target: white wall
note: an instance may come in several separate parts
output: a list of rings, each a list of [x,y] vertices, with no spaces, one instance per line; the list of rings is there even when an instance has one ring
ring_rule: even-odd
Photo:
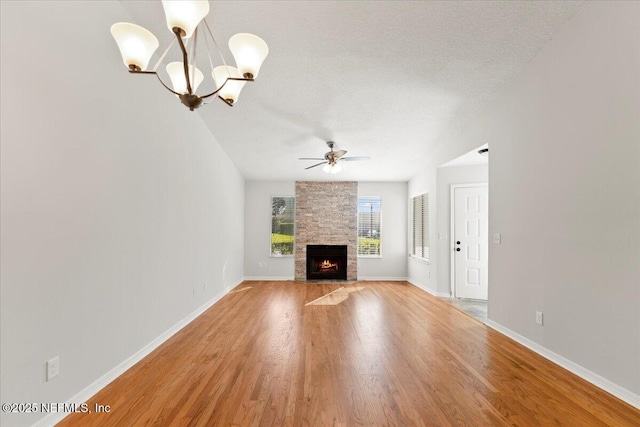
[[[269,257],[271,196],[295,196],[295,182],[291,181],[246,181],[245,186],[245,254],[244,273],[246,279],[283,279],[292,280],[294,276],[294,257]],[[358,187],[358,196],[382,196],[382,234],[382,249],[383,257],[374,259],[358,258],[358,278],[363,279],[404,279],[407,275],[406,263],[407,247],[407,183],[393,183],[359,182]],[[261,269],[259,263],[267,264]]]
[[[501,119],[510,125],[491,140],[490,183],[490,229],[503,234],[503,245],[494,248],[490,261],[490,318],[640,396],[640,25],[640,3],[589,3],[531,65],[511,93],[510,101],[505,102]],[[545,327],[536,326],[533,320],[536,309],[545,312]]]
[[[450,296],[451,284],[451,270],[450,260],[452,251],[451,246],[451,193],[450,189],[452,184],[460,184],[488,182],[488,164],[481,165],[448,167],[441,167],[437,169],[436,217],[437,228],[436,239],[434,246],[438,252],[437,261],[437,273],[436,292],[440,295],[445,295]],[[440,235],[444,235],[446,233],[447,239],[440,239]]]
[[[374,258],[358,257],[358,280],[404,280],[407,276],[407,215],[407,182],[358,182],[358,193],[358,197],[373,196],[381,196],[381,258]]]
[[[245,247],[244,274],[246,279],[294,280],[294,256],[270,257],[271,213],[271,196],[295,196],[295,181],[245,181]],[[261,262],[263,267],[258,267]]]
[[[188,111],[152,77],[128,75],[108,30],[113,22],[129,20],[118,2],[2,2],[1,7],[1,286],[1,402],[65,402],[207,302],[218,297],[242,278],[244,180],[196,114]],[[44,414],[2,414],[0,425],[31,425]],[[45,383],[45,360],[60,356],[60,376]]]
[[[502,246],[490,245],[489,284],[489,318],[493,325],[516,334],[582,369],[584,375],[640,407],[640,230],[640,26],[640,4],[635,2],[589,2],[544,48],[524,72],[474,119],[442,139],[442,149],[424,171],[410,182],[410,195],[420,188],[432,188],[435,167],[484,143],[490,142],[489,185],[489,210],[490,233],[502,232]],[[544,311],[545,326],[535,325],[535,310]]]

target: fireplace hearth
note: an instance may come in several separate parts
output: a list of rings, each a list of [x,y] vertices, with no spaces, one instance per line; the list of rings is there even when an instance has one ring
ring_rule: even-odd
[[[347,280],[347,245],[307,245],[307,280]]]

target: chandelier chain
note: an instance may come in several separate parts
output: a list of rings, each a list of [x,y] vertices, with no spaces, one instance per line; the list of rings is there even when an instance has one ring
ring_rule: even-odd
[[[218,52],[220,56],[222,62],[225,67],[225,70],[228,70],[226,61],[225,61],[224,57],[215,37],[214,37],[206,19],[202,19],[208,32],[213,41]]]
[[[164,52],[160,57],[156,63],[152,70],[157,73],[157,69],[164,59],[172,46],[175,42],[175,37],[168,46],[166,50]]]

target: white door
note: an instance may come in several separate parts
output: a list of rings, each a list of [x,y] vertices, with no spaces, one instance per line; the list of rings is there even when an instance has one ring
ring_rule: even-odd
[[[488,298],[488,188],[485,184],[468,187],[456,186],[453,190],[453,220],[454,226],[452,263],[454,263],[453,271],[454,293],[455,297],[485,300]]]

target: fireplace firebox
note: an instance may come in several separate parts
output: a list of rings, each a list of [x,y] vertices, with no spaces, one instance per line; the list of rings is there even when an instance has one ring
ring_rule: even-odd
[[[307,245],[307,280],[347,280],[347,245]]]

